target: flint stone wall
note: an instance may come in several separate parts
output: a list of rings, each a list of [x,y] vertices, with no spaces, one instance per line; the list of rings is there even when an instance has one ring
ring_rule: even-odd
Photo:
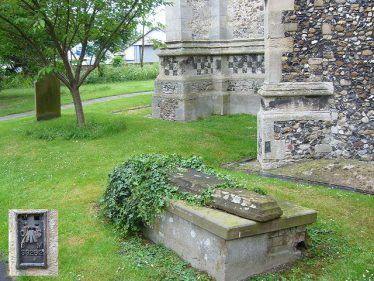
[[[353,158],[361,160],[374,160],[374,58],[373,19],[374,5],[372,0],[295,0],[294,10],[283,12],[283,22],[285,26],[292,27],[286,31],[285,36],[292,39],[292,50],[283,54],[282,63],[282,82],[300,82],[317,81],[332,82],[334,86],[334,94],[330,111],[337,112],[337,119],[327,124],[321,128],[322,132],[331,129],[332,139],[332,150],[327,157],[336,157]],[[291,138],[299,138],[295,134]],[[301,135],[299,141],[304,140]]]
[[[262,38],[264,33],[264,23],[263,14],[264,8],[263,1],[259,0],[249,0],[245,1],[241,0],[227,0],[228,18],[228,27],[233,38],[243,38],[258,37]]]

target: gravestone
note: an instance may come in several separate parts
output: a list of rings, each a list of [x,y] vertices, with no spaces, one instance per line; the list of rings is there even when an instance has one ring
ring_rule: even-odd
[[[258,195],[242,189],[218,189],[213,194],[213,208],[192,206],[182,201],[172,201],[166,212],[158,218],[154,224],[145,226],[144,231],[145,236],[156,243],[161,243],[175,252],[194,267],[208,273],[218,281],[224,281],[245,280],[251,276],[266,272],[276,267],[290,263],[301,256],[300,248],[305,245],[307,225],[315,222],[317,217],[316,211],[298,206],[289,202],[277,201],[269,197]],[[187,169],[169,176],[169,181],[181,191],[188,192],[197,195],[210,186],[214,186],[224,183],[220,179],[191,169]],[[274,219],[265,215],[268,210],[281,210]],[[244,202],[257,207],[246,209],[240,205]],[[226,203],[231,197],[234,202]],[[267,221],[254,221],[259,218]],[[244,218],[249,215],[255,219]],[[253,209],[258,209],[255,213]]]
[[[36,117],[38,121],[51,119],[56,118],[61,116],[61,101],[60,82],[58,78],[54,74],[50,74],[35,83],[35,99],[36,113]]]

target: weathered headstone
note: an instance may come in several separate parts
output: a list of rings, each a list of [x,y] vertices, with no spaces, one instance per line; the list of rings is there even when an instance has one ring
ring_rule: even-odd
[[[35,99],[36,113],[36,117],[38,121],[51,119],[56,118],[61,116],[61,101],[60,82],[54,74],[50,74],[35,83]]]
[[[213,192],[213,200],[212,205],[213,207],[247,219],[263,222],[272,220],[280,217],[283,213],[277,202],[271,197],[262,195],[243,189],[236,188],[234,189],[218,189]],[[180,172],[170,175],[170,182],[183,192],[189,192],[196,195],[201,195],[206,190],[211,187],[223,184],[224,181],[213,176],[187,168],[186,171]]]

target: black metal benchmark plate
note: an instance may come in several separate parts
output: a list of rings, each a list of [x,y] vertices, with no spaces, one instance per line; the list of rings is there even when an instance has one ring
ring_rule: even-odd
[[[35,268],[46,267],[47,263],[47,212],[33,212],[31,213],[21,213],[17,214],[17,266],[18,269]]]

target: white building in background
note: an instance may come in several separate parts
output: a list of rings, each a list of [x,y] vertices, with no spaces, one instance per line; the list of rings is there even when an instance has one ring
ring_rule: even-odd
[[[145,35],[144,59],[143,63],[152,63],[159,62],[159,56],[158,58],[159,49],[154,49],[154,40],[161,42],[165,42],[166,38],[165,31],[158,29],[149,30]],[[104,64],[111,64],[114,56],[120,56],[124,57],[126,63],[140,63],[141,59],[142,42],[142,38],[140,38],[136,41],[132,45],[122,52],[115,53],[114,55],[112,53],[108,53],[107,58]],[[71,51],[69,56],[71,61],[74,61],[78,59],[81,53],[82,48],[81,45],[76,45]],[[90,65],[94,63],[95,59],[96,58],[88,53],[84,59],[83,65]]]
[[[153,48],[153,40],[156,40],[160,42],[166,42],[166,35],[164,31],[160,29],[152,29],[145,32],[145,44],[144,59],[144,63],[150,63],[159,62],[158,54],[159,50]],[[140,38],[130,46],[124,51],[113,54],[109,52],[106,59],[105,64],[112,64],[113,56],[121,56],[125,58],[126,63],[140,63],[141,57],[142,42],[142,38]],[[160,7],[155,13],[149,16],[148,21],[159,24],[164,25],[165,23],[165,12],[164,7]],[[71,49],[69,56],[70,61],[74,61],[78,59],[81,53],[82,47],[80,44]],[[90,65],[95,62],[95,58],[91,53],[91,56],[88,52],[84,59],[83,65]],[[141,31],[143,26],[139,25],[137,29],[139,33]]]
[[[76,61],[79,59],[82,51],[82,46],[83,45],[79,44],[78,45],[71,49],[69,53],[69,59],[71,62]],[[82,65],[88,66],[86,65],[92,65],[95,61],[95,56],[88,51],[83,59],[83,61]],[[113,54],[110,52],[108,52],[107,55],[105,62],[105,64],[111,64],[112,62]]]
[[[144,52],[144,63],[150,63],[159,62],[159,58],[158,56],[159,50],[154,48],[153,42],[156,40],[160,42],[165,42],[166,38],[165,31],[158,29],[154,29],[146,33],[144,39],[145,43]],[[129,63],[140,63],[141,59],[142,41],[142,37],[138,40],[125,50],[123,54],[126,62]]]

